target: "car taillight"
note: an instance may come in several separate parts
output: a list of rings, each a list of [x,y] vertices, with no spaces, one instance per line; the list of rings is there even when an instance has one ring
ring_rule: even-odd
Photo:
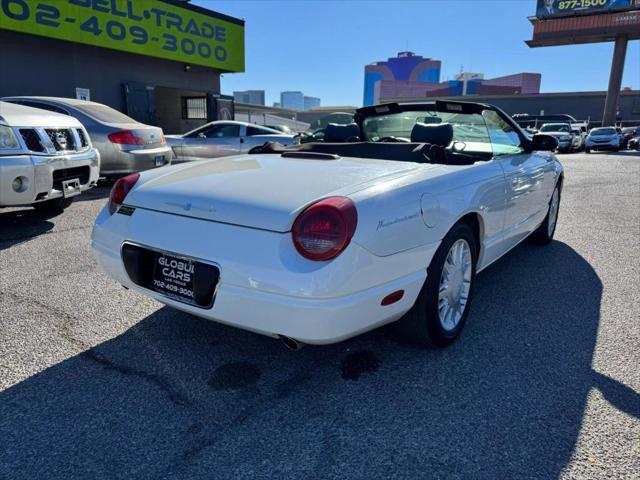
[[[166,144],[166,139],[163,133],[161,133],[160,138],[160,143],[162,144]]]
[[[135,145],[144,145],[145,143],[143,139],[135,135],[132,131],[128,130],[123,130],[108,134],[108,138],[110,142],[118,144]]]
[[[316,261],[325,261],[337,257],[349,244],[354,234],[357,223],[357,211],[352,201],[345,197],[330,197],[311,205],[300,214],[295,221],[292,228],[292,238],[297,251],[305,258]]]
[[[118,179],[111,190],[108,203],[108,208],[111,215],[113,215],[124,202],[127,195],[139,179],[140,175],[139,173],[135,173],[119,179]]]

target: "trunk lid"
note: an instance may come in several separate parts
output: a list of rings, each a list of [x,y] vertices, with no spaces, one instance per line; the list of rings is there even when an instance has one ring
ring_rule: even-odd
[[[284,158],[278,155],[243,155],[185,164],[142,174],[141,182],[130,192],[125,201],[127,205],[213,221],[281,232],[289,231],[296,216],[303,208],[317,200],[334,195],[347,195],[367,187],[373,182],[395,178],[422,167],[417,164],[402,162],[353,158],[342,158],[335,160]],[[145,176],[153,177],[146,180]]]

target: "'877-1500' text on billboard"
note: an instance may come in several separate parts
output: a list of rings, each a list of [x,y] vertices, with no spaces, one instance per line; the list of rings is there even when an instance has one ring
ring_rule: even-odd
[[[561,16],[573,14],[592,13],[599,13],[609,11],[620,11],[640,8],[640,0],[538,0],[536,16],[539,18]]]

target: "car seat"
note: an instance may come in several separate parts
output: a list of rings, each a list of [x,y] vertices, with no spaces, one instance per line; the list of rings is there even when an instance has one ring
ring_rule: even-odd
[[[335,143],[356,142],[360,141],[360,128],[356,123],[352,123],[343,125],[333,123],[329,123],[325,129],[324,138],[324,142],[329,143]]]
[[[414,126],[411,132],[411,142],[425,144],[422,150],[423,154],[433,163],[448,164],[448,159],[446,153],[445,148],[449,146],[453,140],[454,131],[453,127],[450,123],[428,124],[417,122]]]
[[[429,124],[419,122],[414,125],[411,134],[411,142],[424,143],[422,150],[423,155],[427,157],[431,163],[436,163],[450,165],[470,165],[481,159],[476,156],[470,155],[447,148],[453,143],[454,131],[453,127],[451,123]]]

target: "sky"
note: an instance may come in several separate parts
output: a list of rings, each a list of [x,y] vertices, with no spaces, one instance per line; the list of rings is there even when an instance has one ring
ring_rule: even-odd
[[[309,0],[305,1],[233,0],[192,0],[192,3],[232,16],[245,19],[245,45],[246,69],[245,73],[223,74],[222,93],[230,94],[235,90],[257,89],[266,91],[267,105],[279,100],[279,92],[287,90],[301,90],[307,95],[320,97],[323,105],[362,105],[364,65],[392,57],[407,49],[419,55],[443,61],[441,81],[451,78],[463,67],[467,71],[482,72],[489,78],[521,72],[542,72],[541,92],[588,91],[603,91],[607,89],[614,43],[551,47],[531,49],[523,42],[531,38],[533,27],[527,18],[535,13],[536,0],[453,0],[389,1]],[[640,89],[640,41],[629,42],[622,86]]]

